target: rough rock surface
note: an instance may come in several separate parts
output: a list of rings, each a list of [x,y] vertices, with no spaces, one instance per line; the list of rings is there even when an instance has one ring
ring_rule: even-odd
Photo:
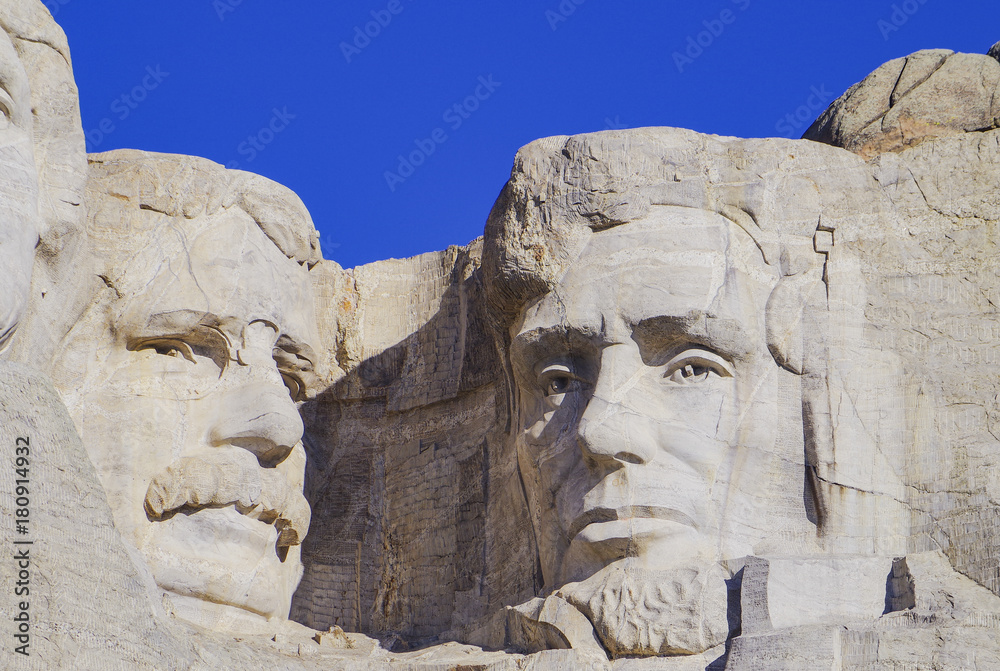
[[[804,138],[845,148],[869,159],[883,152],[900,151],[931,138],[991,130],[1000,126],[1000,98],[996,95],[1000,81],[1000,63],[995,46],[989,56],[957,53],[946,50],[925,50],[886,63],[850,89],[830,106],[804,134]]]
[[[83,667],[130,668],[134,666],[151,666],[177,642],[156,620],[155,601],[150,600],[148,578],[136,566],[114,526],[104,492],[67,413],[48,378],[22,365],[4,364],[0,371],[0,403],[2,443],[11,456],[9,467],[2,469],[0,499],[9,540],[30,540],[33,545],[9,545],[9,556],[25,549],[30,556],[22,582],[28,583],[22,599],[14,594],[19,572],[5,569],[2,574],[3,612],[13,618],[20,600],[31,604],[30,652],[36,668],[61,668],[77,657]],[[16,480],[26,474],[30,516],[26,534],[13,536]],[[20,643],[7,636],[1,640],[5,663],[17,658],[13,648]],[[15,448],[24,446],[24,473],[14,473]]]
[[[481,244],[401,260],[382,261],[346,271],[327,261],[313,269],[321,318],[336,318],[320,331],[339,335],[334,374],[325,389],[302,407],[308,453],[307,496],[313,503],[313,529],[303,546],[304,576],[291,617],[318,629],[333,625],[400,634],[420,640],[466,624],[470,616],[485,616],[492,601],[484,581],[486,576],[517,584],[516,590],[532,589],[531,577],[509,573],[515,566],[495,567],[500,559],[484,551],[487,502],[500,503],[502,492],[517,485],[511,465],[496,462],[504,401],[498,389],[498,361],[486,328],[478,269]],[[530,562],[527,548],[511,548],[506,561]]]
[[[65,35],[40,2],[7,2],[0,3],[0,25],[9,37],[30,84],[30,99],[24,101],[30,111],[31,120],[28,129],[33,138],[33,155],[37,173],[37,245],[24,318],[18,330],[29,335],[9,343],[9,356],[43,368],[58,348],[58,339],[76,320],[85,305],[74,301],[78,279],[86,268],[86,239],[83,233],[85,213],[83,194],[87,177],[85,140],[80,119],[78,94]],[[21,185],[19,189],[32,191],[31,185]],[[8,185],[15,175],[7,174]]]
[[[0,572],[0,601],[9,624],[0,640],[3,667],[39,669],[638,669],[1000,669],[1000,427],[1000,281],[994,269],[1000,222],[997,46],[986,56],[927,50],[886,64],[838,99],[801,140],[722,138],[666,127],[540,139],[521,149],[480,240],[444,251],[346,269],[324,258],[303,202],[279,184],[195,158],[123,150],[86,158],[65,38],[38,1],[0,0],[0,19],[11,48],[0,45],[0,67],[26,81],[11,139],[32,162],[0,172],[0,198],[23,204],[21,237],[41,240],[36,251],[3,249],[15,282],[4,318],[0,372],[0,441],[7,455],[0,485],[9,555],[29,547],[28,569],[8,558]],[[28,611],[29,656],[18,654],[14,616]]]

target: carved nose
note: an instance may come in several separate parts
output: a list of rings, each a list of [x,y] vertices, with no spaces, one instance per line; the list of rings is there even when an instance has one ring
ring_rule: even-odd
[[[621,464],[646,464],[655,457],[656,445],[654,433],[648,430],[649,419],[628,408],[627,400],[630,394],[637,393],[634,383],[645,367],[635,343],[622,343],[605,348],[601,356],[600,370],[593,391],[578,425],[578,444],[589,464],[604,463],[606,468],[612,461]]]
[[[578,425],[577,442],[587,462],[591,464],[600,464],[606,467],[612,463],[642,465],[652,460],[655,455],[655,446],[654,437],[642,429],[644,423],[643,418],[628,410],[617,403],[610,403],[595,395],[591,399]]]
[[[218,405],[211,410],[217,419],[211,430],[209,438],[212,445],[231,445],[244,448],[256,455],[262,466],[269,467],[281,462],[301,438],[303,433],[303,424],[298,412],[285,387],[261,382],[251,382],[225,393],[218,401]]]

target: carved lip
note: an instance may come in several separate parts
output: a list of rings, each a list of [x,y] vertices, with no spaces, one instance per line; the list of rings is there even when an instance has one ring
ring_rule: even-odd
[[[667,521],[694,528],[698,528],[693,519],[684,513],[675,509],[660,506],[640,505],[633,505],[616,508],[599,507],[586,511],[577,518],[572,524],[569,531],[569,538],[576,538],[587,526],[594,524],[635,519],[651,519]]]

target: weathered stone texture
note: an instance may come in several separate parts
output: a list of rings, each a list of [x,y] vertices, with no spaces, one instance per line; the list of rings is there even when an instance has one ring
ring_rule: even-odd
[[[55,389],[44,376],[22,365],[4,364],[0,371],[0,438],[10,456],[0,474],[0,503],[8,536],[4,570],[0,574],[6,620],[14,616],[19,600],[31,604],[31,642],[25,668],[64,668],[77,657],[82,668],[151,668],[171,656],[168,651],[177,644],[167,630],[159,626],[150,593],[154,592],[151,577],[138,566],[115,529],[103,489]],[[30,443],[25,466],[30,514],[26,534],[13,537],[16,510],[14,456],[19,437]],[[30,553],[28,592],[22,599],[15,595],[16,570],[12,570],[12,556],[20,549]],[[8,633],[0,644],[5,664],[19,659],[13,650],[16,643]],[[14,546],[11,540],[30,540],[33,546]]]
[[[987,130],[997,127],[1000,116],[1000,102],[995,94],[1000,81],[1000,65],[994,57],[975,54],[958,54],[945,50],[926,50],[888,62],[850,89],[829,107],[804,134],[804,138],[843,147],[868,159],[888,151],[900,151],[930,138]]]
[[[347,372],[304,408],[310,457],[307,486],[318,530],[304,545],[306,571],[292,617],[317,628],[350,622],[366,631],[401,634],[416,640],[436,636],[486,614],[490,601],[485,560],[487,506],[491,475],[491,448],[499,450],[497,430],[504,411],[498,385],[498,362],[482,311],[479,271],[480,243],[404,260],[383,261],[343,272],[344,293],[319,298],[318,312],[330,315],[327,300],[341,304],[338,370]]]
[[[0,201],[20,215],[0,222],[12,241],[0,258],[11,284],[0,314],[0,444],[13,457],[18,438],[29,439],[29,533],[6,532],[30,546],[31,657],[16,654],[9,631],[0,638],[4,668],[54,669],[745,670],[821,668],[892,671],[1000,668],[1000,281],[995,262],[1000,234],[1000,46],[985,56],[926,50],[885,64],[839,98],[799,140],[725,138],[666,127],[542,138],[521,149],[481,238],[463,247],[345,269],[321,256],[316,230],[302,200],[277,183],[196,158],[122,150],[86,157],[66,39],[38,0],[0,0],[0,73],[13,92]],[[9,527],[20,514],[14,461],[3,457],[0,505]],[[0,571],[0,603],[6,618],[20,606],[10,559]]]

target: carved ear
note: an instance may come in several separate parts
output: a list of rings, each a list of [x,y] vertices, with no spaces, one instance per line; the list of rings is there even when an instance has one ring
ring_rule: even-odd
[[[802,375],[804,371],[803,314],[804,308],[810,297],[822,281],[823,265],[817,264],[803,272],[781,278],[768,299],[765,314],[766,337],[769,351],[779,365],[795,374]]]
[[[823,334],[819,331],[815,313],[807,315],[807,305],[815,308],[814,301],[825,300],[824,265],[816,254],[812,260],[801,254],[796,260],[801,264],[813,263],[800,272],[782,277],[769,297],[765,314],[765,324],[768,349],[778,365],[802,377],[802,401],[805,459],[806,495],[812,499],[812,518],[822,534],[828,515],[827,497],[820,483],[832,458],[832,429],[829,424],[829,401],[825,382],[826,378]]]

